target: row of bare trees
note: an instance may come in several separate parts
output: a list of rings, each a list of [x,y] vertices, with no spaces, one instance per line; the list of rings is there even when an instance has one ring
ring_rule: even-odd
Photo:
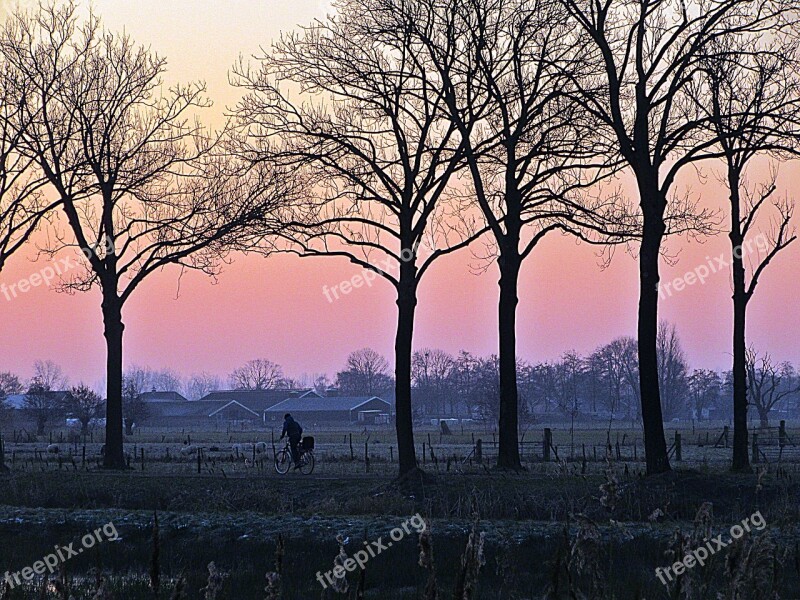
[[[376,273],[395,287],[397,311],[394,364],[398,450],[401,476],[416,472],[411,399],[414,324],[421,279],[436,260],[484,239],[484,269],[495,258],[498,268],[499,467],[520,469],[516,313],[521,266],[548,234],[563,234],[606,249],[625,243],[638,255],[640,281],[637,338],[637,365],[648,474],[670,469],[663,429],[663,369],[658,356],[659,265],[669,234],[703,235],[717,231],[714,215],[681,187],[681,176],[701,164],[723,165],[730,194],[734,295],[734,469],[747,469],[745,309],[765,268],[793,239],[791,202],[773,201],[774,182],[747,184],[746,169],[755,158],[781,159],[796,153],[798,113],[797,6],[787,0],[339,0],[335,15],[283,36],[255,64],[237,63],[230,78],[243,94],[223,132],[209,132],[192,119],[208,105],[202,85],[161,86],[166,61],[122,35],[104,32],[96,15],[79,21],[74,4],[48,4],[12,15],[0,35],[1,88],[5,101],[0,123],[0,167],[8,171],[1,191],[0,265],[46,220],[56,221],[56,242],[47,249],[51,254],[78,248],[86,255],[85,272],[62,284],[68,292],[100,287],[107,348],[107,467],[122,467],[122,309],[146,277],[170,264],[214,275],[231,249],[342,257]],[[747,277],[740,250],[770,204],[776,215],[770,246]],[[635,185],[637,201],[630,203],[614,181],[627,176]]]
[[[620,421],[640,419],[639,378],[635,339],[621,336],[584,357],[572,350],[553,361],[534,363],[518,360],[517,371],[521,423],[523,431],[537,418],[551,419]],[[466,418],[486,423],[498,422],[500,397],[499,362],[497,355],[481,357],[462,350],[457,356],[433,347],[415,351],[412,360],[412,395],[416,420],[447,417]],[[25,422],[35,421],[37,434],[44,435],[48,426],[62,427],[65,418],[80,423],[83,434],[102,417],[106,400],[83,383],[69,389],[62,368],[52,361],[36,361],[32,379],[25,384],[12,372],[0,372],[0,425],[18,421],[6,398],[17,394],[24,397],[23,404],[14,404]],[[733,373],[690,368],[674,326],[661,322],[658,337],[659,369],[665,419],[690,419],[694,421],[730,419],[732,413]],[[319,395],[387,396],[395,386],[387,359],[368,347],[351,352],[333,384],[326,375],[304,375],[296,379],[278,379],[274,385],[287,389],[314,389]],[[773,410],[782,409],[784,414],[800,406],[800,375],[790,362],[776,363],[768,353],[759,354],[752,348],[747,352],[748,394],[761,427],[768,427]],[[193,375],[184,383],[181,375],[167,369],[133,367],[125,371],[123,389],[123,417],[127,433],[132,435],[132,426],[152,416],[143,392],[184,390],[188,396],[196,400],[221,387],[221,378],[208,374]],[[265,386],[239,389],[272,389]],[[260,361],[250,361],[243,368]]]
[[[570,350],[554,361],[535,363],[519,360],[516,371],[519,393],[521,418],[530,422],[532,417],[603,420],[608,422],[640,419],[640,388],[636,340],[623,335],[584,356]],[[415,413],[419,415],[468,417],[491,421],[497,421],[499,404],[499,362],[497,356],[479,357],[463,351],[456,356],[438,349],[424,349],[414,353],[414,393]],[[692,369],[686,357],[674,326],[662,321],[658,329],[657,350],[664,419],[729,420],[733,410],[733,371],[717,372],[711,369]],[[771,411],[779,407],[789,412],[800,406],[800,376],[789,362],[778,363],[767,353],[758,353],[751,347],[747,352],[748,394],[761,427],[769,427]]]
[[[790,203],[774,202],[777,221],[769,249],[752,271],[749,285],[743,288],[742,244],[774,192],[769,184],[757,193],[740,179],[748,163],[756,157],[783,158],[797,149],[797,8],[787,1],[713,0],[644,0],[634,4],[621,0],[347,0],[337,3],[337,15],[281,38],[260,61],[260,68],[239,64],[234,80],[249,93],[235,111],[254,161],[276,161],[307,170],[318,193],[289,235],[290,247],[305,255],[341,255],[386,277],[397,289],[398,320],[395,367],[401,475],[416,468],[411,434],[410,374],[414,313],[420,279],[435,258],[468,244],[486,233],[500,272],[498,314],[500,393],[498,466],[518,469],[518,395],[515,318],[521,265],[547,233],[560,232],[596,244],[633,243],[640,264],[637,357],[648,474],[670,469],[665,442],[658,352],[659,265],[669,234],[705,235],[716,231],[715,215],[681,187],[681,176],[701,164],[723,165],[731,199],[731,245],[734,262],[734,373],[736,381],[734,469],[747,469],[746,383],[743,377],[744,307],[767,264],[793,240]],[[638,192],[638,211],[607,182],[625,172]]]

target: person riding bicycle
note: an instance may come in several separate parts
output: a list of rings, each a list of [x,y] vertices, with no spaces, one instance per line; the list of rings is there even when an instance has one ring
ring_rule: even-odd
[[[300,469],[300,459],[299,444],[301,440],[303,429],[299,423],[293,419],[290,413],[285,413],[284,420],[283,430],[279,440],[288,435],[292,457],[295,464],[295,469]]]

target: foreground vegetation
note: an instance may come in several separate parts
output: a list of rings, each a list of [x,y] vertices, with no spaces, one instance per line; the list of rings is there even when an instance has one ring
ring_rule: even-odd
[[[69,562],[58,578],[68,581],[74,598],[153,598],[153,568],[157,571],[162,598],[314,598],[322,591],[314,576],[331,568],[339,550],[337,538],[350,540],[343,549],[351,557],[364,540],[375,540],[417,512],[429,520],[431,535],[412,535],[368,564],[363,582],[357,572],[350,576],[348,594],[330,594],[329,598],[431,598],[433,581],[441,598],[567,598],[579,592],[590,598],[694,598],[689,585],[726,594],[747,569],[747,586],[767,576],[775,596],[728,595],[724,598],[789,598],[798,584],[796,545],[800,537],[798,466],[765,469],[754,475],[728,474],[717,469],[687,470],[645,478],[627,463],[593,463],[581,474],[581,464],[561,461],[512,475],[483,468],[468,472],[440,472],[416,486],[399,486],[388,475],[280,476],[254,469],[226,478],[210,473],[187,473],[178,462],[171,471],[17,471],[3,476],[4,498],[0,513],[0,543],[6,548],[2,568],[17,570],[40,558],[55,542],[66,543],[111,520],[120,531],[121,541]],[[694,549],[699,529],[719,533],[759,510],[768,526],[682,580],[683,591],[668,590],[655,578],[654,569],[674,563],[676,552]],[[61,598],[54,577],[48,593],[41,578],[30,588],[9,590],[4,598]],[[474,595],[453,596],[452,590],[467,585]],[[272,591],[263,593],[266,572],[272,573]],[[213,561],[218,572],[210,575],[206,565]],[[466,569],[462,556],[475,563]],[[160,523],[154,535],[154,514]]]

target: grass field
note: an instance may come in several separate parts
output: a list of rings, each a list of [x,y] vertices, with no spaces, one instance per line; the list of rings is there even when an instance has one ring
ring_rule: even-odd
[[[543,462],[542,429],[528,430],[522,450],[526,471],[511,474],[493,469],[492,431],[454,431],[451,437],[421,430],[417,435],[418,457],[429,479],[401,486],[395,482],[396,454],[391,430],[315,430],[317,464],[313,475],[277,474],[272,465],[272,432],[139,432],[128,440],[131,470],[111,473],[96,466],[102,440],[84,443],[69,443],[66,431],[52,434],[60,453],[47,452],[50,438],[32,441],[6,434],[5,458],[10,471],[2,475],[3,497],[0,514],[1,569],[16,572],[48,553],[54,544],[65,544],[109,521],[114,522],[121,539],[92,549],[67,563],[47,581],[42,578],[6,591],[6,598],[64,598],[55,579],[68,580],[73,598],[152,598],[153,563],[158,565],[161,598],[170,598],[183,576],[186,598],[285,598],[423,598],[432,572],[419,566],[419,535],[415,532],[368,562],[362,582],[357,571],[349,575],[350,592],[338,595],[319,586],[315,573],[332,569],[338,551],[337,534],[350,540],[343,548],[349,556],[417,513],[430,521],[438,598],[452,598],[463,581],[462,554],[484,564],[467,572],[475,580],[476,598],[600,598],[715,598],[800,598],[800,463],[793,462],[792,446],[785,448],[780,462],[769,461],[771,446],[752,476],[726,473],[730,449],[714,446],[721,428],[682,430],[682,459],[670,474],[644,479],[641,440],[634,429],[554,429],[551,461]],[[710,563],[687,572],[681,579],[682,591],[663,586],[654,572],[703,542],[701,534],[720,534],[759,510],[767,525],[721,551]],[[751,579],[776,596],[730,596],[732,584]],[[278,597],[264,591],[266,573],[275,571],[275,552],[282,548]],[[481,538],[481,558],[465,550],[474,526],[472,550]],[[154,554],[153,513],[159,514],[158,552]],[[209,577],[207,566],[212,560],[223,575]],[[482,462],[476,459],[475,441],[482,440]],[[266,442],[264,451],[253,452],[256,442]],[[797,439],[797,430],[789,428],[789,439]]]

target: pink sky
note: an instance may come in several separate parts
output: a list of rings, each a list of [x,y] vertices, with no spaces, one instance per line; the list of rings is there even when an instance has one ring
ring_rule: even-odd
[[[242,257],[226,269],[216,286],[196,273],[185,276],[177,299],[177,270],[164,271],[138,290],[124,312],[126,363],[172,368],[185,374],[204,370],[224,375],[251,358],[264,357],[282,364],[288,375],[324,371],[333,376],[351,350],[368,345],[391,358],[395,320],[393,289],[381,280],[330,303],[321,291],[351,277],[360,270],[340,259],[279,257]],[[546,241],[526,263],[521,281],[518,332],[520,357],[547,361],[570,349],[586,353],[616,336],[635,333],[638,271],[634,259],[620,250],[609,268],[601,271],[593,249],[557,235]],[[226,71],[240,53],[251,54],[282,30],[325,13],[325,2],[314,0],[237,0],[221,5],[211,0],[143,1],[95,0],[95,7],[110,29],[126,28],[136,40],[169,57],[171,78],[178,80],[206,79],[218,110],[234,101],[237,94],[227,86]],[[40,286],[9,301],[0,294],[0,368],[30,377],[33,360],[50,358],[61,364],[72,380],[100,385],[105,367],[99,293],[66,296]],[[464,349],[481,354],[496,352],[497,269],[493,268],[480,277],[469,273],[470,254],[466,252],[444,259],[427,273],[421,288],[415,347],[439,347],[454,353]],[[728,271],[712,275],[704,285],[696,284],[661,302],[661,316],[677,325],[692,365],[726,370],[730,361],[731,307]],[[764,277],[750,307],[749,341],[778,358],[800,364],[797,324],[800,320],[800,241],[779,256]],[[726,251],[728,239],[722,234],[701,244],[675,240],[669,246],[681,252],[678,265],[661,269],[665,282]],[[45,260],[32,264],[30,254],[16,256],[0,276],[0,283],[13,284],[46,266]],[[783,166],[780,181],[782,193],[796,189],[800,179],[798,166]],[[697,188],[708,205],[724,207],[724,191],[709,185]]]

